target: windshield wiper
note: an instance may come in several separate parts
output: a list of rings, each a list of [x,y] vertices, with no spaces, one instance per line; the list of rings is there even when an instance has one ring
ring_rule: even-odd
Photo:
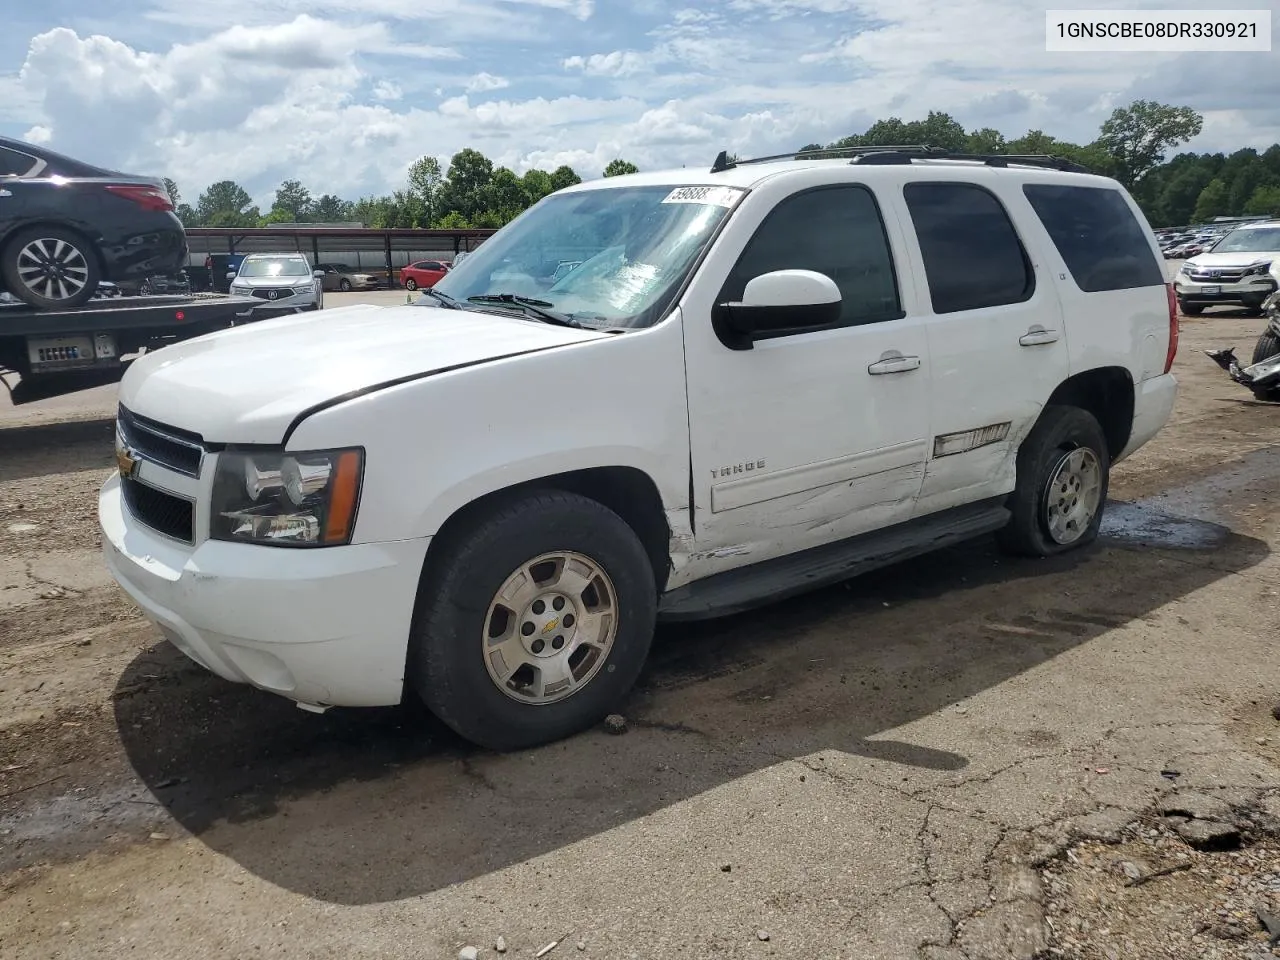
[[[445,307],[451,309],[463,309],[462,305],[455,299],[432,288],[426,288],[419,291],[424,295],[429,296],[435,299]]]
[[[519,307],[527,313],[547,322],[562,326],[580,329],[594,330],[595,328],[560,313],[547,309],[554,305],[549,302],[508,293],[475,295],[467,298],[469,302],[488,304],[508,304]]]

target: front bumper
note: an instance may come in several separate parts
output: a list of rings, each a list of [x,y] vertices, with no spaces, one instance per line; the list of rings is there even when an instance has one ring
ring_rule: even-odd
[[[193,548],[170,541],[134,520],[124,505],[118,476],[111,476],[99,491],[99,510],[104,560],[111,574],[161,632],[188,657],[228,681],[248,684],[309,705],[362,706],[394,705],[401,702],[411,618],[429,538],[313,549],[281,548],[207,540]]]
[[[1261,276],[1234,283],[1216,284],[1210,281],[1194,281],[1179,273],[1174,280],[1175,293],[1180,300],[1187,303],[1208,305],[1229,303],[1258,305],[1277,289],[1276,280],[1269,276]]]

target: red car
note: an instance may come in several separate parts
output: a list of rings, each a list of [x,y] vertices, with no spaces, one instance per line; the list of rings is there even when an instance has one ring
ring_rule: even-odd
[[[400,274],[402,282],[405,288],[411,291],[421,288],[430,288],[447,274],[450,268],[448,263],[436,260],[423,260],[408,265],[402,269]]]

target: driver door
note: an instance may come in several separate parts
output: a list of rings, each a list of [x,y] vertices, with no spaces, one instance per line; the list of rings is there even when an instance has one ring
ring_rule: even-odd
[[[748,196],[734,217],[736,245],[719,244],[684,303],[696,552],[688,575],[706,575],[863,533],[909,519],[921,487],[929,445],[929,357],[899,223],[883,213],[873,192],[862,184],[818,182],[814,186],[785,194],[768,182]],[[715,303],[739,300],[749,279],[782,268],[810,270],[830,276],[841,290],[843,309],[838,321],[823,329],[758,338],[749,349],[733,349],[716,334],[712,320]]]

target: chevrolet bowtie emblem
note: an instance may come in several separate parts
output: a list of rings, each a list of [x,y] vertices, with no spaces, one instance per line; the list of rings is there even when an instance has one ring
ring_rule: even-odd
[[[127,448],[117,449],[116,456],[117,464],[120,476],[124,478],[132,476],[137,469],[138,461]]]

